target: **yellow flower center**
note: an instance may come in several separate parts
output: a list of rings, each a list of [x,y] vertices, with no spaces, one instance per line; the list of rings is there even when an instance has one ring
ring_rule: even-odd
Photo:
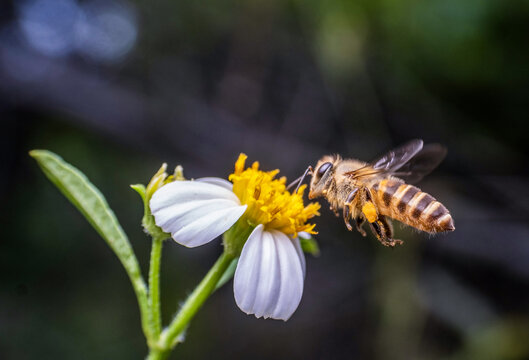
[[[243,216],[253,226],[263,224],[267,230],[276,229],[292,237],[297,237],[297,233],[302,231],[315,234],[314,228],[316,224],[308,224],[307,220],[319,214],[320,205],[316,203],[310,203],[305,207],[303,203],[303,195],[306,185],[301,186],[296,194],[292,194],[285,189],[286,178],[273,179],[280,172],[277,170],[266,172],[259,170],[259,162],[254,162],[250,168],[244,169],[247,156],[241,153],[235,164],[235,172],[228,177],[233,184],[233,191],[242,203],[249,206]]]

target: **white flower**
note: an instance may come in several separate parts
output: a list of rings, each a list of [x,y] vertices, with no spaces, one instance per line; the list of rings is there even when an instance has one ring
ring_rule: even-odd
[[[301,300],[305,275],[305,258],[298,239],[291,239],[278,230],[264,231],[262,223],[255,228],[243,248],[234,278],[234,292],[237,305],[246,313],[261,317],[287,320],[297,308]]]
[[[277,172],[261,172],[255,162],[252,168],[243,171],[245,156],[241,155],[236,164],[235,171],[230,178],[234,184],[220,178],[204,178],[193,181],[176,181],[165,185],[155,192],[150,201],[150,207],[156,223],[164,231],[169,233],[176,242],[188,247],[195,247],[208,243],[231,228],[235,223],[248,228],[254,227],[240,251],[240,255],[234,278],[234,292],[236,303],[243,312],[259,317],[288,320],[297,308],[302,298],[305,273],[305,260],[297,234],[300,231],[312,232],[314,225],[304,223],[307,219],[317,214],[318,204],[311,204],[304,207],[302,201],[302,193],[290,194],[284,188],[284,179],[273,179]]]
[[[237,197],[227,186],[233,185],[224,179],[217,178],[216,181],[223,185],[215,184],[209,181],[200,180],[194,181],[175,181],[164,186],[153,194],[150,203],[151,211],[155,218],[156,224],[166,232],[171,233],[173,239],[180,244],[189,247],[199,246],[209,242],[225,232],[240,218],[246,209],[247,205],[241,205]]]

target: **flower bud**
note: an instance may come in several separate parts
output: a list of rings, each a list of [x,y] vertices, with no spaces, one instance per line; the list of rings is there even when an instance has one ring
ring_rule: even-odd
[[[148,202],[152,196],[158,189],[167,184],[174,181],[180,181],[185,180],[183,174],[183,170],[182,166],[178,165],[175,169],[173,174],[169,176],[166,172],[167,166],[164,162],[157,172],[151,179],[145,191],[146,199]]]
[[[154,238],[166,238],[170,237],[170,234],[166,233],[156,225],[154,218],[151,212],[149,204],[152,197],[155,192],[168,183],[175,181],[181,181],[185,180],[182,166],[178,165],[171,176],[166,173],[167,168],[167,164],[163,163],[159,170],[154,174],[146,188],[142,185],[132,185],[131,187],[139,193],[143,200],[144,206],[144,215],[142,220],[142,224],[145,232]]]

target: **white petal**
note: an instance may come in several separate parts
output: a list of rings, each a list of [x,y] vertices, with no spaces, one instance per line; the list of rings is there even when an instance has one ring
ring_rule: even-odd
[[[216,185],[200,181],[174,181],[157,190],[153,196],[150,205],[152,210],[156,210],[157,207],[162,207],[176,203],[180,203],[192,200],[217,199],[222,199],[231,200],[240,206],[240,202],[236,195],[229,189]],[[154,199],[156,199],[156,203],[152,203]]]
[[[300,247],[297,249],[293,240],[283,233],[275,230],[271,231],[274,236],[278,250],[280,266],[281,284],[281,288],[278,301],[272,317],[278,319],[288,320],[297,308],[301,300],[304,282],[304,265],[305,259]]]
[[[306,262],[303,250],[302,249],[299,238],[296,238],[292,240],[292,241],[295,247],[299,257],[301,264],[303,272],[303,278],[305,278],[306,268]]]
[[[307,232],[298,232],[298,238],[309,239],[313,238],[311,234]]]
[[[284,234],[278,231],[263,231],[263,226],[259,224],[249,237],[243,248],[235,274],[234,285],[235,298],[238,306],[245,312],[260,317],[286,320],[291,316],[298,306],[303,292],[304,272],[304,257],[298,242],[290,239]]]
[[[233,187],[232,183],[224,179],[216,177],[203,177],[205,178],[200,178],[195,180],[195,181],[204,182],[223,187],[231,191],[232,191]]]
[[[166,232],[170,233],[175,241],[188,247],[194,247],[202,245],[212,240],[230,228],[243,214],[247,206],[241,206],[237,197],[229,190],[223,187],[204,182],[190,181],[175,181],[164,186],[155,192],[150,202],[151,211],[155,219],[156,224]]]

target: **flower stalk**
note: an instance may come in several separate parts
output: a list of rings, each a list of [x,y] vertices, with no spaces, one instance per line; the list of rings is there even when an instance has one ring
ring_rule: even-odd
[[[150,351],[146,359],[147,360],[163,360],[167,359],[171,352],[171,349],[166,349],[164,350],[153,348],[151,346]]]
[[[149,326],[152,338],[148,340],[149,352],[147,359],[152,360],[162,360],[167,358],[174,347],[178,343],[189,323],[207,299],[217,287],[220,280],[226,272],[235,257],[225,251],[210,270],[186,301],[169,326],[162,331],[160,303],[160,271],[163,242],[170,236],[156,225],[149,204],[151,198],[155,191],[170,182],[177,180],[184,180],[181,167],[176,168],[174,175],[168,176],[165,172],[167,164],[163,164],[159,171],[155,174],[147,186],[139,185],[131,186],[141,195],[144,206],[144,214],[142,222],[145,232],[152,237],[152,245],[149,272],[149,286],[148,309]],[[234,233],[232,237],[248,236],[248,231]],[[245,239],[239,240],[234,239],[234,242],[243,243]]]
[[[154,238],[152,242],[149,275],[149,305],[150,321],[153,334],[156,338],[160,335],[161,329],[160,295],[160,271],[162,248],[164,239],[160,238]]]

